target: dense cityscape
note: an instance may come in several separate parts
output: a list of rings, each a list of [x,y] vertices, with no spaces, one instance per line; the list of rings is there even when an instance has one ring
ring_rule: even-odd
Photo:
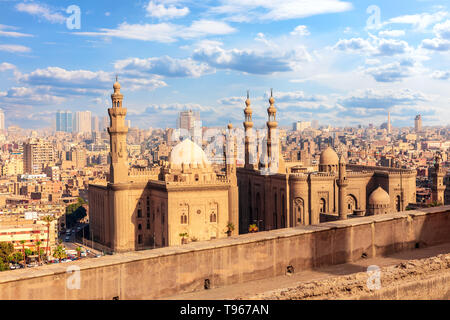
[[[446,0],[353,1],[349,0],[150,0],[130,1],[4,0],[0,2],[0,240],[0,300],[146,300],[148,309],[164,308],[166,318],[254,316],[259,319],[277,318],[281,311],[301,304],[276,304],[275,300],[450,300],[450,55],[450,8]],[[177,300],[168,306],[151,300]]]

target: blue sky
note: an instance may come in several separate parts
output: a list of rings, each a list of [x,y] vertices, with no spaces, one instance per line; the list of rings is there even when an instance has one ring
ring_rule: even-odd
[[[267,119],[268,93],[273,87],[280,125],[286,126],[295,121],[318,119],[320,123],[339,126],[385,122],[389,110],[395,126],[411,126],[416,113],[422,113],[425,125],[450,125],[450,15],[447,1],[420,0],[374,1],[314,0],[234,0],[200,1],[189,0],[91,1],[24,1],[0,0],[0,107],[5,111],[7,124],[31,128],[51,127],[57,110],[89,110],[99,116],[106,116],[115,75],[119,75],[129,119],[140,128],[175,127],[178,112],[187,109],[200,110],[204,126],[225,125],[230,121],[239,126],[242,121],[246,90],[250,91],[256,126],[262,126]],[[79,19],[66,9],[74,5],[80,9]]]

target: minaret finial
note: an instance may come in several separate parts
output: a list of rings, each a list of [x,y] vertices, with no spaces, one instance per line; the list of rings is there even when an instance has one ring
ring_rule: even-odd
[[[249,99],[249,90],[247,90],[247,99]]]
[[[273,88],[271,88],[271,97],[273,97]]]
[[[116,77],[116,82],[118,82],[118,75],[116,73],[115,79]]]

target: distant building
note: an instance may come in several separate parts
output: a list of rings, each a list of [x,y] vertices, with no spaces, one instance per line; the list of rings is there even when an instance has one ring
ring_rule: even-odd
[[[177,123],[177,128],[182,130],[181,135],[184,136],[188,133],[193,139],[197,144],[201,144],[202,124],[201,126],[200,113],[197,111],[195,112],[191,110],[185,111],[180,112],[179,117]]]
[[[421,115],[417,115],[415,118],[415,131],[416,133],[421,132],[422,132],[422,117]]]
[[[90,111],[80,111],[75,113],[74,126],[74,131],[78,133],[91,133],[92,129],[92,115]]]
[[[56,112],[56,131],[59,132],[66,132],[70,133],[73,132],[73,116],[71,111],[60,111],[62,110]]]
[[[92,119],[91,128],[92,132],[98,132],[100,131],[100,127],[99,118],[98,116],[93,116]]]
[[[0,109],[0,132],[3,132],[5,129],[5,116],[3,110]]]
[[[50,142],[40,139],[31,139],[24,143],[23,149],[24,151],[23,156],[24,172],[28,174],[38,174],[42,173],[45,168],[50,165],[54,165],[56,157],[55,152],[53,146]]]
[[[306,129],[311,128],[311,122],[302,121],[298,121],[293,124],[293,131],[302,131]]]

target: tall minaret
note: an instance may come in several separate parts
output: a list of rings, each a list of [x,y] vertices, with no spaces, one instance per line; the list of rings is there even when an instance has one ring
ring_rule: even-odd
[[[237,183],[237,175],[236,171],[237,163],[237,137],[231,133],[233,128],[232,123],[229,123],[227,133],[225,150],[226,168],[226,175],[229,182],[230,183],[229,188],[228,202],[229,210],[229,215],[228,222],[231,222],[235,227],[235,231],[239,230],[239,193]]]
[[[253,148],[255,147],[254,143],[252,115],[251,102],[249,98],[249,91],[247,91],[247,100],[245,101],[246,107],[244,111],[245,117],[244,127],[245,129],[245,169],[255,169],[255,164],[257,167],[257,163],[254,163],[255,151]]]
[[[123,96],[120,92],[121,87],[116,76],[116,81],[113,86],[115,92],[111,95],[112,103],[112,108],[108,109],[110,120],[110,126],[108,130],[110,137],[110,152],[111,160],[109,181],[111,184],[124,183],[128,183],[128,159],[126,139],[128,128],[125,124],[125,118],[127,113],[127,109],[123,107]]]
[[[224,149],[225,150],[226,172],[227,177],[231,180],[235,180],[237,181],[236,177],[237,157],[237,145],[236,138],[232,133],[233,126],[230,122],[227,127],[228,128],[226,138],[226,145]]]
[[[447,187],[443,184],[443,180],[445,175],[445,171],[442,166],[442,162],[441,164],[442,159],[440,153],[438,153],[435,158],[434,173],[433,171],[432,180],[432,201],[439,204],[444,205],[444,192],[446,188]]]
[[[341,155],[339,162],[339,177],[337,181],[338,187],[338,197],[339,197],[338,201],[339,219],[341,220],[345,220],[347,219],[347,215],[346,210],[347,210],[346,205],[347,189],[348,183],[346,175],[346,161],[344,155]]]
[[[267,166],[270,170],[275,165],[277,165],[277,157],[279,156],[278,143],[278,138],[276,135],[276,131],[278,124],[276,121],[276,115],[277,111],[274,105],[275,104],[275,100],[273,96],[273,91],[271,88],[271,96],[269,100],[270,105],[267,110],[268,114],[268,119],[267,126],[268,130],[267,141],[267,154],[268,162]]]

